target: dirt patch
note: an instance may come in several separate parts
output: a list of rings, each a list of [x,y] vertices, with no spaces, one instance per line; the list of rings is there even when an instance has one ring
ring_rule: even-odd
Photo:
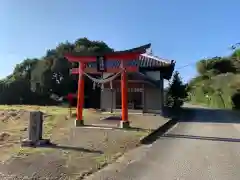
[[[0,123],[5,124],[4,128],[0,128],[1,131],[9,134],[3,137],[4,144],[0,149],[0,159],[2,162],[0,165],[0,176],[3,180],[6,177],[19,177],[15,179],[28,178],[33,178],[37,179],[41,178],[64,179],[80,179],[87,175],[96,171],[114,160],[125,152],[139,145],[140,139],[151,132],[143,128],[147,128],[159,127],[161,119],[154,116],[150,117],[136,116],[130,116],[130,120],[133,125],[143,127],[133,130],[122,130],[115,128],[74,128],[74,119],[67,118],[68,114],[68,111],[61,111],[56,109],[50,113],[45,113],[44,124],[44,138],[50,138],[54,146],[42,148],[20,148],[20,139],[26,137],[28,121],[25,120],[27,114],[22,113],[22,117],[17,120],[1,122]],[[97,111],[90,111],[90,113],[84,112],[84,119],[86,123],[91,124],[106,123],[99,120],[103,115]],[[1,154],[5,154],[4,158],[1,158]],[[61,112],[58,114],[55,112]],[[154,120],[150,118],[155,118]]]
[[[5,122],[3,123],[7,123],[9,121],[14,121],[24,117],[26,115],[26,111],[22,110],[18,110],[10,109],[11,110],[1,111],[0,112],[0,121]]]
[[[10,134],[5,132],[1,132],[3,133],[0,133],[0,141],[6,141],[10,136]]]

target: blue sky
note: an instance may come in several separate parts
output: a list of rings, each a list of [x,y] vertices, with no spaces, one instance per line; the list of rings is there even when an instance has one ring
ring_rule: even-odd
[[[152,43],[153,53],[164,58],[177,60],[176,69],[180,71],[182,77],[186,81],[196,75],[194,63],[201,58],[219,55],[226,55],[230,53],[229,46],[240,41],[239,9],[240,5],[240,0],[147,0],[74,0],[43,0],[39,1],[35,0],[0,0],[0,57],[1,61],[0,70],[0,79],[11,73],[16,63],[20,63],[25,58],[40,57],[44,55],[47,49],[53,48],[59,43],[67,40],[71,42],[81,37],[86,37],[92,40],[103,40],[110,46],[118,50],[127,49],[147,43]],[[192,64],[184,68],[179,68],[188,64]]]

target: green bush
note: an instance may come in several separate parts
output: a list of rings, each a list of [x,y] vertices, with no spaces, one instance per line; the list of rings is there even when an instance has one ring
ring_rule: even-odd
[[[186,86],[183,83],[180,77],[178,72],[176,71],[174,74],[172,79],[167,90],[166,97],[165,105],[168,107],[176,109],[176,108],[180,108],[183,104],[183,103],[187,96]]]
[[[239,109],[240,103],[238,99],[238,95],[239,91],[236,91],[236,87],[232,84],[236,85],[236,81],[239,77],[240,76],[235,74],[229,73],[225,73],[227,74],[222,74],[212,77],[213,78],[207,80],[203,80],[194,84],[194,87],[192,82],[191,86],[190,97],[190,101],[194,103],[201,104],[214,108],[229,109]]]

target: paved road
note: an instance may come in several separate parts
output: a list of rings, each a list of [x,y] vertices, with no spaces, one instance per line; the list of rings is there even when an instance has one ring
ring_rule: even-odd
[[[95,180],[167,180],[240,180],[240,125],[237,121],[240,123],[240,116],[230,112],[224,112],[219,110],[197,109],[191,109],[192,116],[188,121],[179,123],[164,136],[157,140],[153,145],[140,147],[118,162],[110,166],[91,177],[88,179]]]

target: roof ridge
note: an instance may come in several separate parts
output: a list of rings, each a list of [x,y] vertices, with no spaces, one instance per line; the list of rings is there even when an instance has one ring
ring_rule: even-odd
[[[170,64],[171,64],[171,60],[165,59],[158,56],[148,54],[144,53],[144,54],[139,55],[142,56],[153,59],[153,60],[160,61]]]

